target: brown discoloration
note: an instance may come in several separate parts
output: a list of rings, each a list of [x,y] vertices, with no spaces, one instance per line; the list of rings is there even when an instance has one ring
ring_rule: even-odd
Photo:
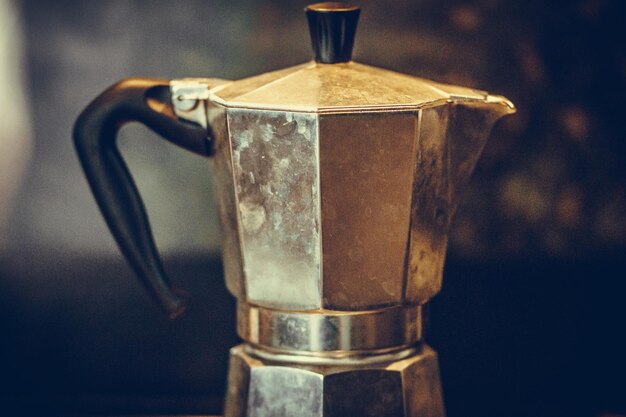
[[[345,310],[366,309],[401,304],[403,299],[404,271],[411,207],[411,189],[414,160],[413,154],[417,119],[416,113],[333,115],[320,116],[320,155],[324,307],[331,309]]]

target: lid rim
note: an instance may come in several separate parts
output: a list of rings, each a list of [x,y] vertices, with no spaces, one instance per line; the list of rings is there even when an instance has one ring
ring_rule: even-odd
[[[243,103],[233,102],[227,103],[222,100],[210,100],[213,102],[222,106],[226,109],[264,111],[294,113],[302,113],[323,115],[340,114],[384,113],[412,113],[431,108],[449,104],[456,104],[461,105],[474,103],[478,104],[482,103],[489,104],[485,99],[454,97],[437,99],[427,102],[410,104],[378,106],[374,105],[368,106],[360,106],[322,107],[312,108],[314,107],[300,106],[284,107],[279,105],[275,106],[255,106],[248,103]]]
[[[311,11],[324,13],[341,12],[348,12],[357,10],[361,9],[358,6],[347,3],[339,2],[321,2],[306,6],[304,11]]]
[[[411,75],[353,62],[337,64],[324,64],[313,61],[273,72],[251,77],[217,86],[210,93],[210,100],[229,107],[238,107],[286,111],[327,112],[390,111],[422,108],[433,103],[442,103],[446,101],[484,101],[487,97],[487,92],[475,89],[439,83]]]

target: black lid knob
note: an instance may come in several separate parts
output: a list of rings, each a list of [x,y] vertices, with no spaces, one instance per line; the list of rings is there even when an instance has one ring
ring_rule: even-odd
[[[316,61],[322,63],[332,63],[349,62],[351,58],[357,24],[360,12],[359,7],[344,3],[338,2],[325,2],[307,6],[305,10],[307,17]]]

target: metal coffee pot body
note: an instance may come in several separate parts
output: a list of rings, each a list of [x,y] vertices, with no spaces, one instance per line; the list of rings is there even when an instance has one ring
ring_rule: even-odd
[[[211,88],[208,118],[214,130],[216,154],[213,162],[225,234],[224,257],[227,287],[244,305],[240,305],[240,333],[244,338],[280,349],[312,349],[315,343],[320,351],[355,349],[354,342],[340,339],[312,340],[305,324],[296,320],[303,336],[297,342],[295,332],[289,338],[276,340],[264,331],[283,325],[296,326],[292,320],[249,329],[248,324],[259,321],[245,316],[270,309],[284,311],[367,311],[423,305],[440,290],[449,225],[460,195],[479,156],[493,122],[512,108],[506,100],[475,91],[438,85],[436,90],[424,81],[351,62],[340,64],[306,64],[283,73],[263,75],[262,88],[250,81],[249,90],[239,91],[236,83]],[[358,349],[395,347],[400,340],[389,341],[389,345],[362,346]],[[341,84],[341,91],[324,94],[324,88],[334,89]],[[419,97],[431,95],[426,103],[419,103]],[[385,98],[395,105],[385,106]],[[381,89],[389,96],[380,98]],[[294,104],[284,104],[288,97]],[[372,89],[372,78],[378,82]]]
[[[121,249],[152,295],[171,316],[179,315],[185,303],[170,287],[162,268],[139,195],[115,145],[116,130],[127,121],[140,121],[170,141],[201,155],[210,156],[224,234],[223,253],[226,284],[238,301],[238,333],[246,343],[232,350],[226,410],[227,416],[287,416],[370,415],[443,416],[435,352],[423,344],[421,307],[440,290],[448,230],[460,196],[496,119],[515,110],[507,99],[472,89],[442,84],[353,62],[350,57],[359,9],[341,4],[318,4],[307,8],[316,61],[238,81],[211,79],[154,80],[132,79],[116,84],[91,103],[77,121],[74,137],[83,167],[101,209]]]

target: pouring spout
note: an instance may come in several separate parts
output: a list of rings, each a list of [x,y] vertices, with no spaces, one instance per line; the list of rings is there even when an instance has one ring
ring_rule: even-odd
[[[492,107],[492,111],[496,113],[496,118],[494,121],[504,116],[516,113],[517,110],[514,104],[504,96],[496,95],[487,95],[485,102],[488,105]]]
[[[419,159],[416,176],[423,178],[431,178],[433,181],[419,182],[425,186],[417,192],[428,194],[427,201],[445,201],[445,210],[440,207],[439,212],[446,212],[439,224],[443,234],[447,233],[450,222],[463,192],[486,143],[495,122],[502,117],[515,113],[516,109],[513,103],[504,96],[484,94],[482,98],[452,100],[450,105],[431,108],[423,111],[420,123]]]
[[[470,95],[452,97],[448,104],[425,109],[420,113],[419,137],[416,143],[417,159],[415,169],[412,201],[411,232],[409,244],[409,283],[407,287],[407,299],[417,304],[425,303],[440,290],[447,238],[454,214],[489,136],[492,127],[498,119],[515,112],[515,106],[507,99],[501,96],[474,93]]]
[[[503,96],[486,94],[484,100],[470,101],[461,101],[454,103],[450,108],[449,119],[444,141],[447,146],[449,183],[452,209],[454,211],[469,180],[476,164],[489,137],[493,126],[501,118],[515,113],[516,109],[513,103]]]

